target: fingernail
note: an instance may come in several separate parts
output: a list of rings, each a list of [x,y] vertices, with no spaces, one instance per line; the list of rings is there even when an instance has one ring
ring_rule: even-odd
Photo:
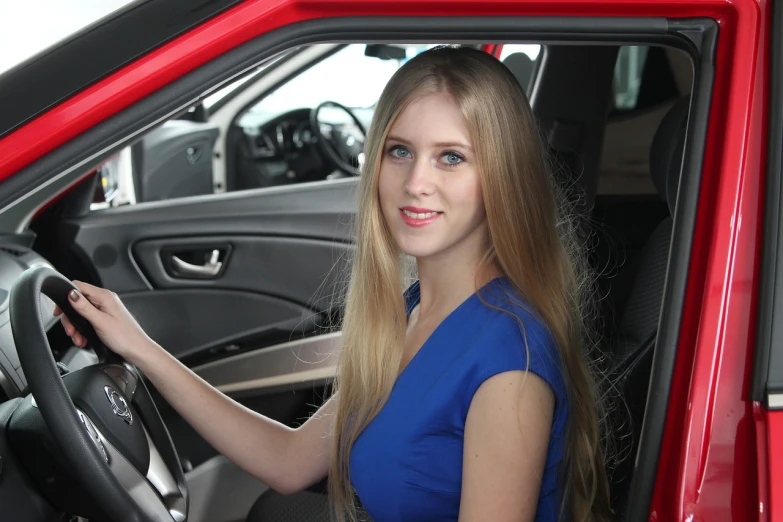
[[[80,297],[79,293],[75,290],[71,290],[69,293],[69,299],[75,302],[78,301]]]

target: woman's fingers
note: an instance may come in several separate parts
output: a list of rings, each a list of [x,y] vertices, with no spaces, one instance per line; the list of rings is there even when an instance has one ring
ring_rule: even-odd
[[[75,333],[71,338],[74,345],[83,348],[86,346],[87,342],[86,343],[86,338],[78,332],[75,332]]]
[[[106,311],[111,304],[114,298],[114,294],[108,290],[86,283],[78,281],[73,281],[74,285],[78,288],[81,294],[86,297],[89,302],[96,308],[100,310]]]
[[[93,303],[91,299],[89,299],[79,291],[75,290],[71,290],[68,295],[68,298],[74,310],[89,321],[95,326],[94,322],[100,318],[100,311]]]
[[[69,337],[72,337],[76,331],[75,327],[73,325],[67,317],[67,316],[63,314],[60,319],[64,329],[66,333]]]

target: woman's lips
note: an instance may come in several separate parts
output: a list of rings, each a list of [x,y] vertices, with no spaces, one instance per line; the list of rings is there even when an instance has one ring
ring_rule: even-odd
[[[400,210],[400,214],[404,222],[408,225],[414,227],[423,227],[435,221],[443,214],[440,212],[424,209],[406,207],[401,209]]]

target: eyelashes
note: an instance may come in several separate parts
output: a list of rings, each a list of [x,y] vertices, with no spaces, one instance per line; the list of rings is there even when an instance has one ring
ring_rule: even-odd
[[[450,168],[458,166],[466,161],[464,155],[458,152],[451,150],[446,150],[440,154],[439,159],[444,161],[440,161],[445,167]],[[412,154],[408,148],[402,145],[395,144],[387,147],[386,154],[395,160],[406,160],[412,157]]]

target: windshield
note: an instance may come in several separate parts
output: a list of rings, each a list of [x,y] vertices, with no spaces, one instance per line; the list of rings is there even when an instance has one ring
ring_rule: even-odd
[[[239,123],[266,121],[278,115],[297,108],[315,107],[327,100],[333,101],[352,109],[368,109],[373,108],[386,84],[404,62],[435,44],[394,45],[405,50],[405,58],[397,59],[384,59],[364,54],[367,46],[363,44],[353,44],[346,46],[293,78],[248,110]]]
[[[123,7],[139,0],[78,0],[74,1],[52,0],[32,0],[20,1],[2,0],[0,7],[0,75],[21,63],[62,41],[102,18],[113,13]]]

